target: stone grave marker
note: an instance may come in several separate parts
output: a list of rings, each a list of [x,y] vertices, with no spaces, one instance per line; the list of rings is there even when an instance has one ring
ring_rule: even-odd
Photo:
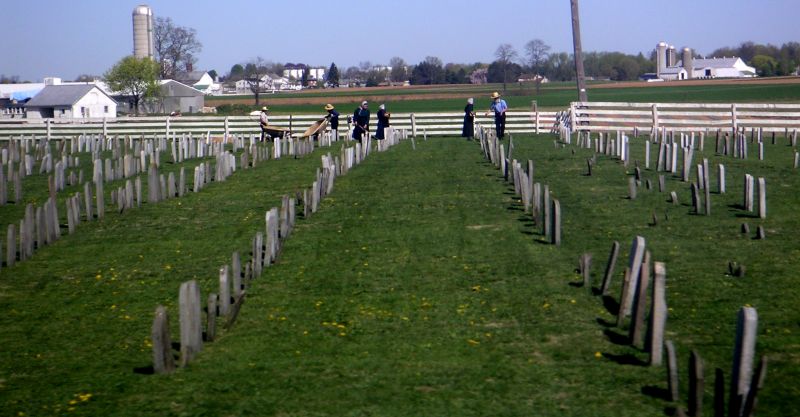
[[[742,307],[738,314],[735,347],[734,349],[728,405],[729,414],[739,416],[751,386],[752,369],[755,352],[757,334],[758,318],[756,309],[749,307]]]
[[[629,337],[630,343],[634,346],[640,346],[642,342],[647,301],[647,293],[650,282],[650,270],[651,256],[650,251],[646,251],[642,263],[638,282],[636,285],[636,292],[634,293],[633,306],[631,317],[631,324],[629,330]]]
[[[553,221],[552,230],[552,244],[559,246],[561,245],[562,231],[562,226],[561,228],[562,220],[562,216],[560,202],[556,199],[552,199],[552,206],[553,211],[552,216]]]
[[[216,337],[216,320],[218,313],[218,298],[217,294],[211,293],[207,300],[207,312],[206,341],[211,343]]]
[[[620,246],[618,241],[614,241],[612,245],[605,271],[602,283],[601,290],[601,295],[606,295],[609,287],[611,283],[611,278],[613,274],[615,267],[619,251],[619,246]]]
[[[583,253],[579,259],[579,268],[583,278],[583,284],[585,288],[591,288],[591,273],[592,253]]]
[[[231,298],[231,287],[229,275],[229,265],[224,265],[219,270],[219,313],[221,316],[225,316],[229,313]]]
[[[667,378],[668,384],[669,400],[673,402],[680,402],[678,382],[679,384],[677,356],[675,349],[674,344],[671,340],[667,340],[664,344],[667,355]]]
[[[156,309],[154,319],[151,330],[151,335],[153,359],[153,368],[155,373],[160,374],[169,373],[175,371],[175,364],[172,352],[168,317],[166,308],[160,305]]]
[[[692,350],[690,355],[689,368],[689,388],[688,415],[694,417],[700,417],[702,412],[702,408],[705,385],[704,374],[704,364],[698,353],[694,350]]]
[[[623,312],[623,316],[630,316],[633,302],[636,291],[636,286],[638,285],[640,273],[642,269],[642,263],[646,249],[646,242],[644,237],[640,236],[636,236],[632,242],[629,258],[628,266],[630,271],[630,284],[627,290],[626,301],[625,305],[621,305],[621,311]]]
[[[648,341],[646,349],[650,354],[650,358],[649,362],[651,366],[657,366],[662,363],[663,349],[663,339],[667,316],[667,309],[665,291],[666,269],[664,264],[660,262],[654,262],[654,276],[649,323]]]
[[[766,188],[765,178],[759,176],[758,181],[758,208],[759,218],[765,219],[767,215]]]
[[[181,366],[186,366],[202,349],[202,332],[200,290],[196,280],[191,280],[181,284],[179,295],[179,315],[181,339],[180,341],[181,351]]]

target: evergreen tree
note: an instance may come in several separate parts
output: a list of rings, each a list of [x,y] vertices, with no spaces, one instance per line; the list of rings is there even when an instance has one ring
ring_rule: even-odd
[[[327,73],[326,78],[326,84],[331,87],[339,87],[339,71],[335,63],[332,62]]]

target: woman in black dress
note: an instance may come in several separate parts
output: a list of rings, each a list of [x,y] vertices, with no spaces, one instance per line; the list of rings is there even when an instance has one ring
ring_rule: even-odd
[[[471,141],[474,136],[474,115],[475,117],[473,102],[473,98],[469,98],[465,107],[464,112],[465,113],[463,123],[462,132],[461,136],[466,138]]]
[[[385,104],[381,104],[377,113],[377,117],[378,121],[377,123],[376,136],[375,134],[376,139],[381,140],[385,138],[384,129],[390,126],[389,119],[390,115],[385,109]]]

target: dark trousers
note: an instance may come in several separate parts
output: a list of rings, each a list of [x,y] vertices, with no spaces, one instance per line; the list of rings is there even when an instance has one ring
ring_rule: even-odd
[[[266,140],[267,135],[267,131],[265,126],[262,126],[261,129],[261,136],[260,141],[263,142]]]
[[[506,114],[504,113],[495,113],[495,121],[497,136],[499,138],[503,138],[504,136],[506,121]]]

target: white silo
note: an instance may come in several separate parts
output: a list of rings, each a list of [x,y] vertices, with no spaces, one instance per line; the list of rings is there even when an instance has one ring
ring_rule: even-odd
[[[134,9],[132,14],[133,24],[133,55],[137,58],[147,58],[154,59],[153,22],[153,13],[151,8],[146,5],[139,5]]]
[[[657,43],[656,52],[656,59],[657,63],[656,68],[657,74],[660,78],[661,73],[664,72],[667,66],[666,60],[667,56],[666,49],[667,51],[667,45],[664,41]]]
[[[687,72],[687,76],[689,79],[693,78],[693,60],[692,51],[689,47],[685,47],[682,52],[682,63],[683,67]]]
[[[669,45],[667,49],[667,67],[673,67],[677,65],[676,50],[675,46],[673,45]]]

